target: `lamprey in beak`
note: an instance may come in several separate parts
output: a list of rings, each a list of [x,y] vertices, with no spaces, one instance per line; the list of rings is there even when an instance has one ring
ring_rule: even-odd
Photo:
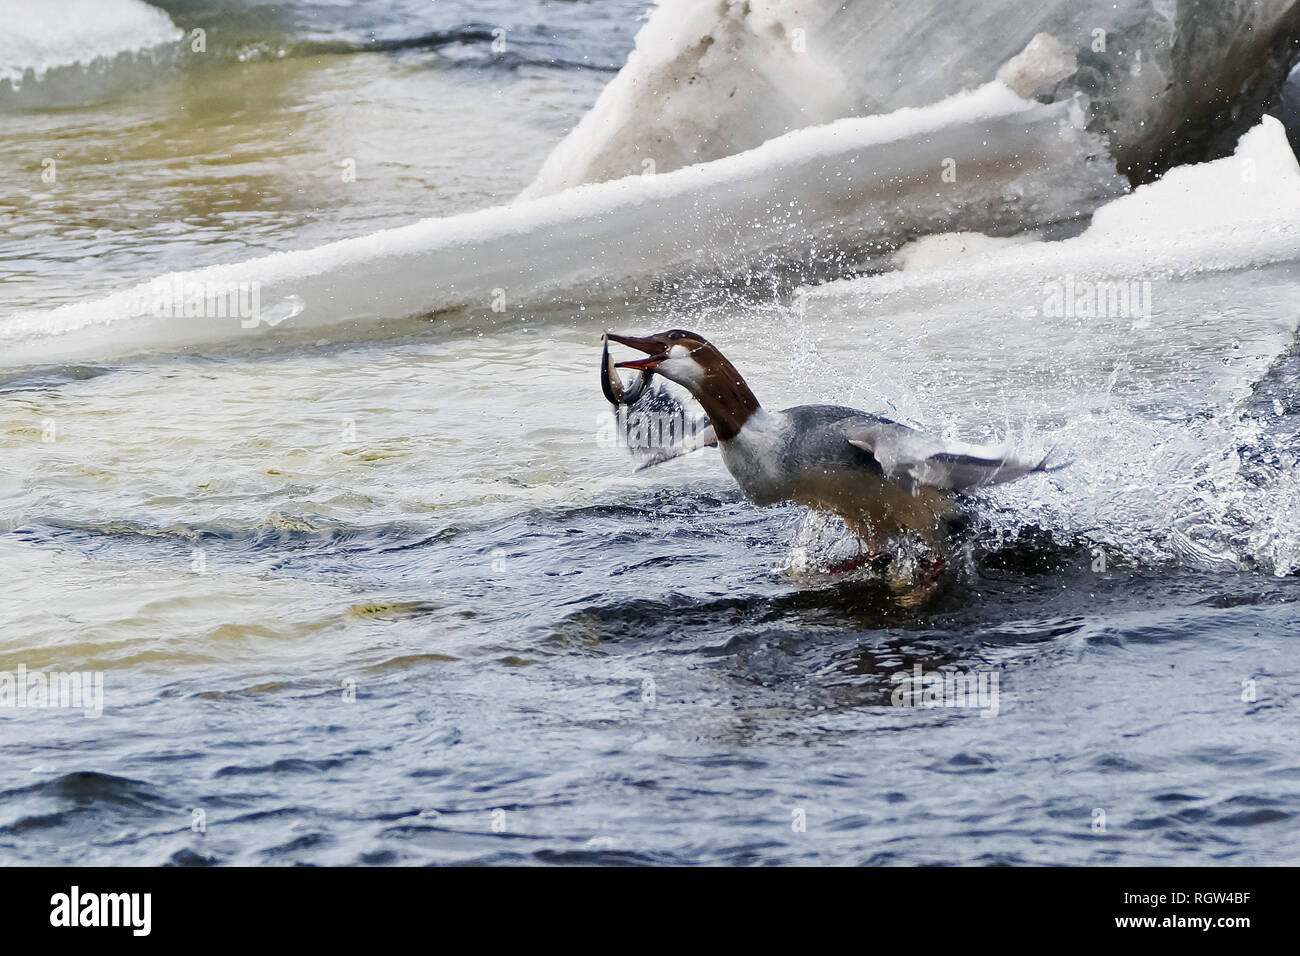
[[[614,406],[634,404],[642,395],[653,373],[651,369],[642,369],[642,375],[625,388],[616,369],[622,365],[616,366],[609,353],[608,343],[611,338],[620,343],[630,345],[638,340],[630,340],[607,332],[603,339],[603,345],[600,374],[602,391],[609,402]],[[660,346],[655,342],[654,350],[659,351]],[[642,346],[632,345],[644,350]]]

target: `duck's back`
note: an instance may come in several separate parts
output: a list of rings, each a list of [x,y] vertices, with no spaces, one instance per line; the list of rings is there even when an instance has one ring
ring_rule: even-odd
[[[843,406],[827,405],[802,405],[781,411],[789,423],[789,439],[784,449],[784,467],[793,471],[820,467],[859,470],[878,476],[883,471],[873,454],[849,443],[848,432],[867,427],[892,427],[902,429],[906,427],[883,417]]]

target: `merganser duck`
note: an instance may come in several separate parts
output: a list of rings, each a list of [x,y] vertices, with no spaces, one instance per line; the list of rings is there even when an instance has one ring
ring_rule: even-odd
[[[601,371],[603,392],[613,404],[631,404],[641,398],[653,373],[686,388],[706,413],[710,425],[691,442],[655,452],[646,466],[716,443],[726,467],[749,500],[759,505],[792,502],[837,515],[873,549],[884,540],[910,530],[929,545],[936,545],[945,520],[952,512],[952,492],[1000,483],[1047,469],[1047,456],[1024,457],[1004,449],[942,441],[883,417],[851,408],[831,405],[802,405],[774,412],[763,408],[735,367],[711,343],[696,333],[676,329],[643,338],[607,333]],[[646,358],[613,364],[608,356],[608,340],[646,353]],[[642,371],[642,379],[625,390],[615,368]]]

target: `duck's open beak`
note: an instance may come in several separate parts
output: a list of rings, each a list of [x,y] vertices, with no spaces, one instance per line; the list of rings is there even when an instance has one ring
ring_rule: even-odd
[[[653,371],[656,366],[668,358],[668,353],[664,344],[660,341],[653,337],[642,338],[606,333],[607,339],[645,353],[650,357],[645,359],[616,363],[615,367],[645,371]]]

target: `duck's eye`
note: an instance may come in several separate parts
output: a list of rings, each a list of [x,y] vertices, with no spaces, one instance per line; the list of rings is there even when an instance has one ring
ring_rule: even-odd
[[[683,337],[681,332],[672,332],[668,335],[670,340],[679,340]]]

